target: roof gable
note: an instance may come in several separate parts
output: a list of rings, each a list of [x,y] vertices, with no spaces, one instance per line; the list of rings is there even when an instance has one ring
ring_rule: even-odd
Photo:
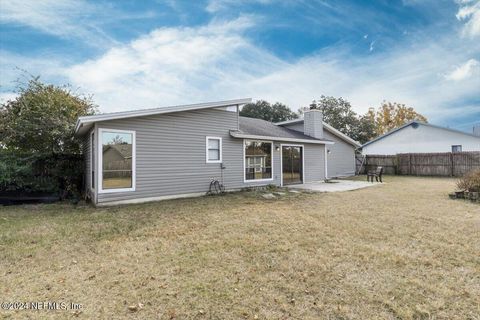
[[[338,137],[348,143],[358,148],[361,147],[361,144],[343,133],[335,128],[324,121],[323,122],[324,130],[326,130],[330,133]],[[281,122],[275,123],[275,125],[280,126],[281,126],[298,123],[303,123],[304,119],[291,119],[293,120],[289,120]]]
[[[430,127],[447,131],[472,137],[479,138],[480,140],[480,137],[469,133],[449,128],[447,128],[431,124],[424,122],[414,120],[407,123],[384,134],[374,139],[369,141],[362,145],[362,147],[364,147],[382,139],[410,126],[417,125],[421,125]]]
[[[329,144],[334,142],[327,139],[317,139],[306,135],[300,132],[280,126],[265,120],[253,118],[239,116],[239,131],[231,131],[231,135],[235,137],[244,138],[262,137],[265,139],[303,142],[312,143]]]

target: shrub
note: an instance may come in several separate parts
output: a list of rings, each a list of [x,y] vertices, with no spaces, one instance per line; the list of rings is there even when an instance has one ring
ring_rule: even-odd
[[[29,193],[38,193],[57,194],[63,198],[72,197],[78,197],[82,187],[84,170],[83,160],[83,156],[79,155],[52,154],[50,155],[23,155],[8,153],[0,153],[0,192]]]
[[[480,192],[480,169],[470,171],[461,178],[459,180],[457,183],[457,187],[461,190],[465,190],[471,192]]]

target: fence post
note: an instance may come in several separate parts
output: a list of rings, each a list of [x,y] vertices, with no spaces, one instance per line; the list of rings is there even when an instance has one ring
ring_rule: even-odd
[[[399,156],[397,153],[394,160],[395,161],[394,168],[394,174],[397,175],[398,175],[399,169]]]
[[[451,170],[451,175],[453,178],[454,174],[454,165],[453,152],[450,153]]]
[[[409,175],[412,175],[412,167],[411,163],[412,161],[411,157],[412,159],[412,154],[409,154]]]

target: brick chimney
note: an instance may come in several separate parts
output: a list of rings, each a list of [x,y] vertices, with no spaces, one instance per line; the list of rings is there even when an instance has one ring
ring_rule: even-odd
[[[312,109],[304,112],[304,134],[318,139],[324,139],[323,128],[323,112],[317,109]]]

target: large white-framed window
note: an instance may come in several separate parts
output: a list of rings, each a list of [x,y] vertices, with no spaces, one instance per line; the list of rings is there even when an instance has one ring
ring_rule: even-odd
[[[220,137],[213,137],[207,136],[206,139],[206,162],[209,163],[222,163],[222,138]]]
[[[90,186],[91,190],[95,190],[95,157],[96,153],[95,140],[95,130],[92,130],[90,137],[90,146],[91,150],[90,155]]]
[[[250,182],[273,181],[273,141],[251,140],[244,140],[244,182]]]
[[[98,153],[98,179],[99,193],[109,193],[135,191],[136,181],[136,131],[101,128],[98,131],[98,143],[97,147]]]

